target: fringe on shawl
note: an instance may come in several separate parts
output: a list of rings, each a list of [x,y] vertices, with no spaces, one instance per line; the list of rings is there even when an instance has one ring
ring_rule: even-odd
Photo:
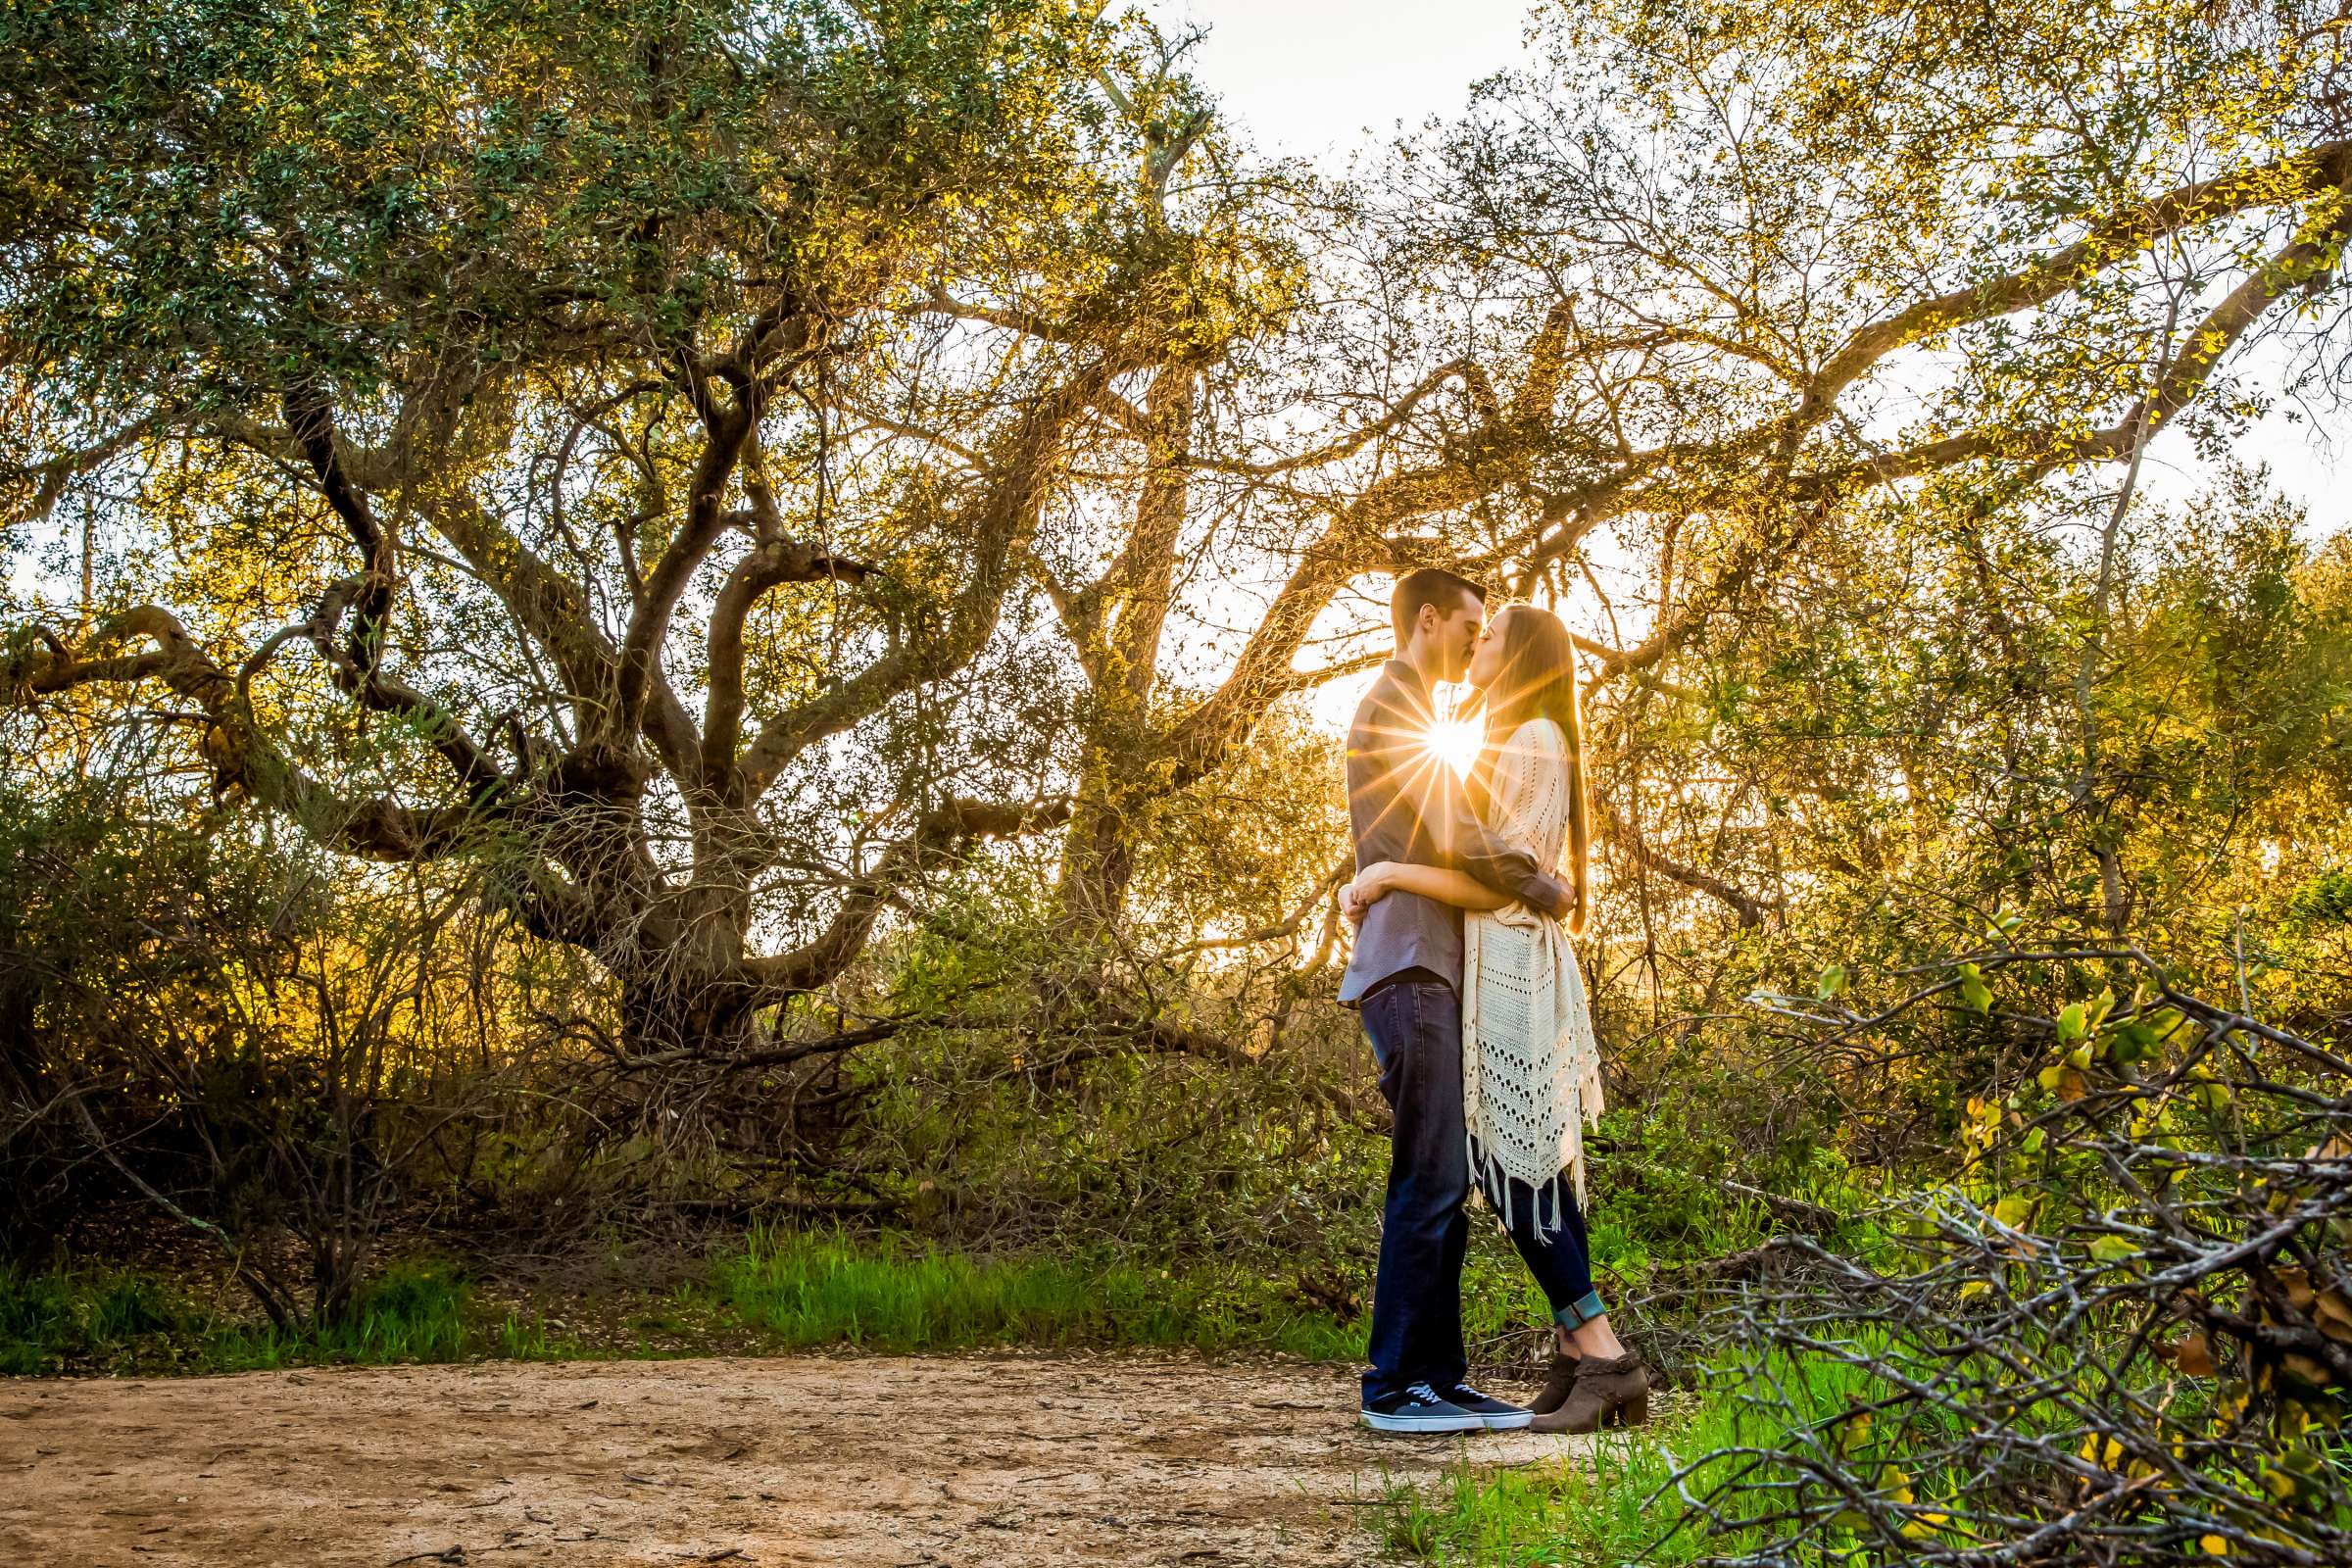
[[[1578,1078],[1576,1114],[1569,1119],[1569,1161],[1541,1183],[1524,1183],[1534,1195],[1536,1241],[1547,1247],[1564,1223],[1558,1207],[1564,1194],[1563,1177],[1575,1188],[1577,1213],[1592,1213],[1592,1205],[1586,1198],[1586,1125],[1601,1115],[1601,1078],[1598,1061],[1589,1055]],[[1510,1171],[1505,1171],[1501,1152],[1487,1148],[1476,1133],[1465,1133],[1464,1141],[1470,1145],[1470,1179],[1487,1198],[1487,1205],[1510,1228]],[[1543,1217],[1546,1199],[1550,1199],[1551,1222]]]
[[[1580,1214],[1588,1210],[1581,1138],[1570,1163],[1540,1185],[1519,1184],[1530,1188],[1534,1209],[1532,1233],[1539,1243],[1547,1246],[1565,1225],[1561,1205],[1571,1185]],[[1511,1226],[1513,1204],[1512,1178],[1504,1169],[1498,1153],[1484,1148],[1474,1133],[1467,1140],[1472,1179],[1507,1230]],[[1550,1218],[1544,1217],[1548,1206]]]
[[[1578,1105],[1568,1119],[1566,1162],[1542,1184],[1530,1183],[1536,1208],[1534,1236],[1545,1246],[1562,1226],[1558,1205],[1564,1176],[1569,1179],[1580,1213],[1589,1213],[1584,1140],[1585,1126],[1597,1121],[1606,1107],[1596,1043],[1589,1021],[1581,979],[1572,964],[1570,974],[1579,1018],[1570,1027],[1581,1032],[1572,1091]],[[1475,1128],[1481,1119],[1483,1098],[1476,1081],[1484,1075],[1481,1042],[1475,1030],[1467,1030],[1464,1045],[1466,1139],[1470,1171],[1474,1182],[1507,1229],[1512,1211],[1511,1176],[1504,1167],[1500,1151],[1484,1146]],[[1553,1217],[1547,1225],[1543,1218],[1547,1195]]]

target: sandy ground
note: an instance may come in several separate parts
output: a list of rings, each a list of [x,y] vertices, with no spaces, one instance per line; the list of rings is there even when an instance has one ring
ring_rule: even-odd
[[[1357,1519],[1388,1479],[1427,1479],[1463,1452],[1483,1466],[1570,1457],[1584,1440],[1508,1433],[1454,1440],[1379,1438],[1353,1425],[1354,1378],[1348,1368],[1016,1354],[967,1357],[820,1357],[318,1370],[182,1380],[0,1380],[0,1562],[71,1565],[728,1564],[1338,1564],[1376,1558],[1379,1542]]]

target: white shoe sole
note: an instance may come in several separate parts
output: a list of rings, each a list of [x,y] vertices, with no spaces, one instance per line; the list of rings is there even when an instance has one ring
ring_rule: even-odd
[[[1481,1417],[1486,1430],[1516,1430],[1528,1427],[1534,1419],[1533,1411],[1519,1410],[1507,1415]]]
[[[1489,1429],[1489,1418],[1464,1413],[1450,1416],[1407,1413],[1387,1414],[1359,1409],[1359,1417],[1363,1424],[1376,1431],[1404,1434],[1439,1434],[1479,1432]]]

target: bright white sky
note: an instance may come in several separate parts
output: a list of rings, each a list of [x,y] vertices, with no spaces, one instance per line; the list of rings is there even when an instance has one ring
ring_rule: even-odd
[[[1142,9],[1171,32],[1188,23],[1207,27],[1207,38],[1195,52],[1196,77],[1223,97],[1226,105],[1269,148],[1336,163],[1374,136],[1460,110],[1474,81],[1520,62],[1528,0],[1440,0],[1435,6],[1410,0],[1145,0]]]
[[[1142,9],[1170,30],[1192,22],[1208,29],[1193,56],[1196,74],[1266,150],[1311,158],[1337,171],[1350,155],[1461,109],[1472,82],[1523,62],[1529,0],[1143,0]],[[2277,486],[2309,509],[2310,534],[2323,537],[2352,524],[2352,505],[2342,481],[2352,474],[2311,416],[2297,419],[2276,407],[2240,442],[2240,457],[2269,463]],[[2160,433],[2143,460],[2140,494],[2176,504],[2194,493],[2207,476],[2179,431]],[[1346,681],[1326,690],[1313,707],[1324,721],[1342,724],[1364,681]],[[2279,363],[2275,358],[2241,361],[2247,372],[2276,380]]]

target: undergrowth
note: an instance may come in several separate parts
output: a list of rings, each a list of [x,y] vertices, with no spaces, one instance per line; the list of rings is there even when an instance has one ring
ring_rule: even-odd
[[[0,1262],[0,1375],[106,1372],[220,1373],[318,1364],[391,1364],[463,1361],[494,1352],[470,1287],[450,1264],[427,1262],[392,1265],[364,1289],[343,1317],[300,1333],[205,1305],[162,1276],[122,1267],[31,1269]],[[558,1359],[569,1348],[538,1325],[518,1326],[507,1353]]]
[[[1603,1432],[1576,1458],[1507,1469],[1480,1470],[1469,1451],[1432,1484],[1391,1483],[1376,1500],[1369,1521],[1389,1556],[1456,1568],[1516,1568],[1536,1564],[1575,1564],[1600,1568],[1622,1563],[1676,1564],[1764,1545],[1767,1538],[1755,1528],[1737,1528],[1710,1536],[1676,1524],[1683,1507],[1673,1483],[1679,1469],[1703,1455],[1745,1447],[1775,1447],[1792,1424],[1827,1419],[1846,1409],[1865,1382],[1859,1368],[1816,1357],[1799,1365],[1776,1355],[1766,1369],[1726,1363],[1710,1367],[1696,1390],[1655,1401],[1653,1423],[1640,1429]],[[1768,1402],[1739,1396],[1762,1375],[1770,1375],[1779,1396]]]
[[[1187,1348],[1209,1353],[1280,1353],[1311,1359],[1354,1359],[1364,1348],[1361,1315],[1339,1316],[1298,1300],[1283,1277],[1241,1264],[1154,1267],[1103,1254],[969,1256],[911,1239],[764,1227],[711,1259],[703,1277],[655,1298],[627,1296],[516,1308],[489,1298],[455,1265],[441,1260],[394,1264],[364,1289],[346,1315],[303,1334],[204,1304],[185,1289],[156,1274],[123,1267],[0,1267],[0,1375],[220,1373],[313,1364],[399,1364],[502,1359],[541,1360],[751,1350],[786,1351],[838,1344],[888,1352],[955,1351],[986,1347]],[[586,1333],[577,1319],[603,1318],[606,1333]]]

